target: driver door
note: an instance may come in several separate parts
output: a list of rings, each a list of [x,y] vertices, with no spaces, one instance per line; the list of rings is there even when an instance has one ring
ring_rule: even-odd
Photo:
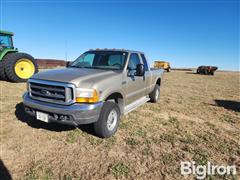
[[[134,73],[135,75],[137,64],[141,64],[141,61],[138,54],[136,53],[132,53],[130,56],[127,68],[127,88],[126,101],[127,105],[128,105],[135,101],[144,96],[144,90],[145,82],[144,77],[135,76]]]

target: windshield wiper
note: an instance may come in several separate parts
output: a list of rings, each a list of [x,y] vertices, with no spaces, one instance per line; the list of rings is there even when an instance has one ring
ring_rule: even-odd
[[[100,69],[100,68],[92,66],[87,66],[82,68],[95,69]]]
[[[76,68],[85,68],[81,66],[72,65],[74,66],[69,66],[71,69],[71,67]]]

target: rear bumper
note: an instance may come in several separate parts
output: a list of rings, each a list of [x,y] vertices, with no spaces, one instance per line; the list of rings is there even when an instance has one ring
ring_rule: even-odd
[[[80,125],[81,124],[89,124],[97,121],[98,120],[103,102],[99,102],[94,104],[77,104],[77,103],[70,105],[63,105],[48,103],[32,99],[30,97],[28,93],[23,94],[23,102],[25,109],[26,113],[27,113],[32,116],[36,116],[36,111],[47,113],[49,118],[49,122],[54,122],[76,126]]]

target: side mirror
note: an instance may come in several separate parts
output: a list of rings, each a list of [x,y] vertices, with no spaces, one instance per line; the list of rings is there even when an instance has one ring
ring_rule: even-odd
[[[67,61],[65,66],[68,67],[72,64],[71,63],[70,61]]]
[[[136,76],[144,76],[145,73],[144,66],[143,64],[137,64],[136,71]]]

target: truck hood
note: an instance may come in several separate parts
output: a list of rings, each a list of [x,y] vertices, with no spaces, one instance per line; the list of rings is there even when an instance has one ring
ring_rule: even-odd
[[[52,81],[61,82],[72,83],[79,87],[79,84],[82,82],[86,83],[87,82],[90,86],[93,82],[94,81],[99,80],[99,81],[106,78],[111,77],[119,73],[119,72],[111,70],[90,69],[84,68],[62,68],[60,69],[49,70],[42,72],[40,72],[31,77],[31,79],[47,80]]]

